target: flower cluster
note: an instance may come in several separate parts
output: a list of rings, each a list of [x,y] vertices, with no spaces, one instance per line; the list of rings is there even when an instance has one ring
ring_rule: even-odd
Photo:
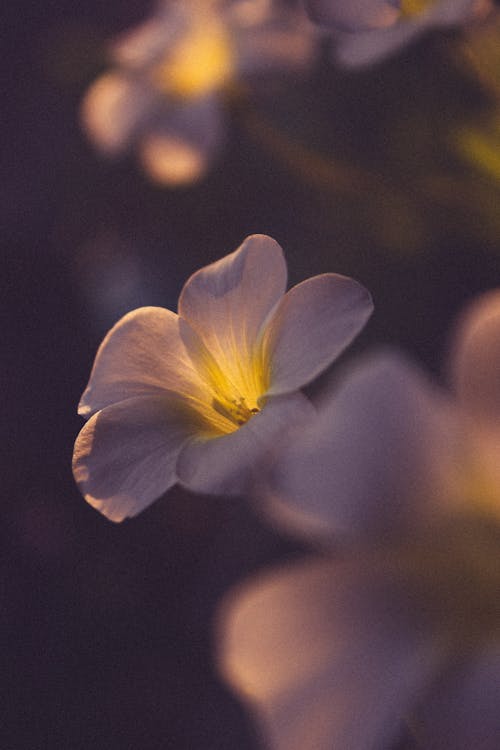
[[[333,30],[336,42],[335,56],[338,61],[345,66],[354,67],[371,64],[389,56],[418,36],[433,28],[444,28],[465,25],[483,18],[492,10],[491,0],[308,0],[306,4],[312,18],[321,24]]]
[[[497,748],[500,671],[500,368],[500,290],[482,296],[463,316],[450,353],[453,396],[433,385],[417,367],[397,353],[385,352],[366,357],[314,404],[299,390],[327,367],[362,328],[372,311],[370,294],[354,280],[330,272],[304,281],[285,294],[286,268],[280,246],[268,236],[249,236],[235,252],[194,273],[181,291],[178,315],[162,308],[141,308],[126,315],[104,338],[78,411],[88,419],[75,443],[74,475],[87,501],[115,522],[136,514],[176,483],[203,493],[254,494],[278,524],[318,544],[320,556],[264,576],[231,595],[222,607],[218,629],[218,659],[224,676],[254,709],[274,749],[390,748],[402,738],[409,738],[417,748]]]
[[[78,412],[86,420],[75,442],[72,467],[76,483],[89,504],[115,523],[137,515],[178,484],[194,493],[252,498],[264,522],[303,542],[309,556],[245,582],[225,597],[216,620],[216,660],[223,678],[249,706],[271,750],[495,750],[500,744],[500,288],[481,295],[463,313],[451,342],[446,374],[448,387],[434,381],[400,351],[384,350],[363,355],[322,381],[323,390],[306,387],[329,369],[365,326],[373,310],[371,295],[359,282],[338,273],[322,273],[287,289],[287,269],[281,245],[267,235],[249,235],[236,250],[192,273],[181,290],[177,311],[145,306],[124,315],[102,340]],[[84,97],[80,118],[89,137],[102,152],[112,156],[134,149],[146,172],[157,182],[177,187],[200,180],[216,160],[225,137],[224,104],[238,83],[282,70],[294,74],[310,66],[319,40],[328,39],[337,66],[362,67],[385,59],[429,29],[465,27],[494,14],[491,0],[251,0],[160,0],[154,15],[110,46],[112,68],[95,81]],[[305,171],[324,173],[325,163],[301,152],[292,138],[283,148],[301,159]],[[377,180],[371,170],[363,183],[374,191],[381,185],[398,211],[398,181]],[[432,200],[433,181],[428,179],[413,191]],[[353,192],[361,188],[361,169],[345,180]],[[339,89],[353,78],[340,74]]]
[[[146,172],[155,182],[176,186],[188,184],[201,178],[217,156],[225,136],[222,95],[231,84],[279,71],[297,71],[305,68],[313,57],[315,33],[305,17],[289,7],[269,0],[238,0],[229,3],[224,0],[160,0],[156,13],[141,25],[122,36],[109,48],[113,67],[94,82],[84,97],[81,113],[82,124],[89,137],[103,153],[112,156],[134,147]]]
[[[131,149],[135,150],[145,171],[155,182],[173,187],[188,185],[201,179],[217,158],[225,138],[224,95],[239,82],[254,82],[283,71],[293,74],[307,70],[317,55],[318,42],[326,33],[333,38],[335,60],[346,68],[372,64],[392,54],[429,28],[467,25],[488,15],[492,7],[491,0],[342,0],[308,0],[303,7],[281,0],[160,0],[155,13],[136,28],[129,31],[110,45],[109,54],[112,66],[91,85],[82,102],[81,121],[87,135],[104,155],[117,156]]]

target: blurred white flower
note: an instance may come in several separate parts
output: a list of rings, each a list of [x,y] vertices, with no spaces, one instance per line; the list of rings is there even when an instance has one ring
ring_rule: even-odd
[[[241,78],[275,71],[303,69],[312,59],[315,34],[304,15],[284,3],[273,3],[267,0],[162,0],[154,16],[118,40],[111,48],[111,57],[114,67],[97,79],[87,92],[82,104],[81,117],[84,129],[98,148],[107,155],[116,155],[131,147],[136,148],[145,170],[157,182],[173,186],[191,183],[203,176],[218,152],[224,133],[221,93],[228,84]]]
[[[250,583],[228,600],[222,614],[219,633],[219,661],[227,679],[255,708],[274,750],[384,750],[406,737],[417,750],[497,750],[500,729],[500,290],[480,298],[463,317],[450,358],[456,400],[436,391],[414,367],[396,355],[382,354],[360,365],[319,409],[310,426],[286,445],[274,472],[275,489],[289,510],[286,520],[307,533],[323,531],[323,559],[299,563]]]
[[[261,457],[290,424],[305,422],[313,410],[311,403],[299,390],[332,362],[362,328],[372,311],[371,295],[356,281],[336,274],[325,274],[306,280],[285,294],[287,272],[282,250],[274,240],[261,234],[248,237],[235,252],[191,275],[179,296],[178,315],[164,308],[144,307],[126,314],[107,335],[99,348],[89,382],[78,407],[81,415],[89,419],[76,440],[73,461],[74,476],[87,501],[115,522],[137,514],[178,481],[196,491],[212,493],[239,493],[247,489]]]
[[[494,5],[490,0],[306,0],[306,6],[312,19],[334,30],[335,34],[335,57],[343,65],[349,67],[368,65],[391,55],[422,33],[432,28],[459,26],[467,24],[486,16]]]

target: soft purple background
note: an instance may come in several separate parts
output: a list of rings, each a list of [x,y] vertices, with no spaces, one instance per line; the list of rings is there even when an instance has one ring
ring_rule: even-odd
[[[118,164],[100,160],[80,132],[76,114],[83,90],[103,66],[102,41],[146,16],[148,3],[128,0],[7,3],[9,37],[4,52],[5,91],[2,124],[2,316],[2,474],[0,596],[1,747],[5,749],[242,750],[259,747],[248,715],[217,679],[211,656],[211,623],[218,598],[246,574],[266,564],[300,552],[300,546],[269,528],[244,500],[196,497],[176,489],[135,520],[116,527],[87,506],[74,486],[70,466],[73,440],[82,423],[75,410],[102,335],[123,312],[146,303],[174,307],[184,279],[196,268],[234,249],[248,233],[272,234],[285,248],[292,283],[325,270],[356,276],[373,292],[377,312],[356,346],[359,350],[377,343],[399,343],[438,373],[451,320],[467,298],[499,282],[500,238],[484,237],[476,215],[419,202],[419,240],[410,243],[411,224],[394,229],[380,212],[380,195],[362,185],[357,199],[336,190],[334,177],[326,186],[275,156],[247,124],[246,106],[318,153],[334,153],[377,170],[382,162],[381,148],[395,112],[408,116],[406,145],[388,169],[395,181],[424,171],[433,151],[412,152],[413,109],[432,127],[439,108],[449,120],[484,105],[471,83],[446,68],[440,42],[433,37],[374,72],[347,76],[332,71],[326,56],[305,81],[270,84],[249,104],[233,107],[225,157],[201,185],[176,192],[155,187],[139,172],[132,157]]]

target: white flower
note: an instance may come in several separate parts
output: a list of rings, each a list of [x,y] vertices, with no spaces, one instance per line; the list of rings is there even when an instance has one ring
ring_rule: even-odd
[[[299,563],[247,585],[227,603],[221,625],[219,658],[228,680],[256,707],[274,750],[383,750],[405,739],[414,750],[497,750],[500,733],[500,308],[500,290],[481,297],[462,319],[450,360],[456,396],[455,400],[433,388],[415,367],[397,355],[381,354],[355,369],[313,419],[310,426],[284,447],[272,485],[290,511],[285,520],[308,533],[322,531],[323,559]]]
[[[256,235],[247,238],[237,251],[191,275],[179,298],[179,315],[163,308],[145,307],[126,314],[106,336],[98,352],[90,379],[79,406],[79,414],[89,419],[76,440],[73,465],[76,480],[88,502],[115,522],[138,513],[177,482],[200,492],[240,492],[245,489],[262,453],[270,448],[288,425],[305,422],[314,407],[299,390],[331,363],[360,330],[373,310],[369,293],[354,280],[335,274],[323,274],[302,282],[286,293],[286,266],[280,246],[268,236]]]
[[[314,36],[310,24],[296,11],[289,7],[264,0],[174,0],[170,2],[163,0],[154,16],[127,34],[112,47],[111,56],[115,67],[96,80],[85,96],[81,112],[83,126],[94,143],[105,154],[116,155],[133,146],[148,174],[156,181],[173,186],[187,184],[202,177],[218,152],[224,133],[221,93],[228,84],[241,78],[275,70],[303,68],[312,58]]]
[[[429,29],[467,24],[485,16],[493,8],[490,0],[309,0],[306,5],[312,18],[318,22],[333,29],[335,33],[335,57],[342,65],[355,67],[370,64],[389,56]]]

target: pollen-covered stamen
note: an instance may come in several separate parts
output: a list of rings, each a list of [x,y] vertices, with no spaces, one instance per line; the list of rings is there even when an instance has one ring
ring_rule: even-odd
[[[237,397],[239,398],[225,399],[214,398],[212,405],[215,410],[220,414],[224,416],[239,427],[246,423],[251,417],[260,412],[260,409],[256,406],[249,408],[244,397]]]

